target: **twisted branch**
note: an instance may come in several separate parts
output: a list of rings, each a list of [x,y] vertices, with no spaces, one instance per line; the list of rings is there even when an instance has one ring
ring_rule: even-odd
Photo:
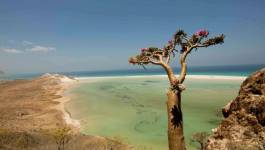
[[[212,45],[221,44],[224,42],[224,37],[226,37],[222,34],[213,38],[207,38],[207,37],[209,33],[207,30],[201,30],[197,32],[190,37],[188,37],[186,33],[182,30],[178,30],[174,35],[172,39],[165,45],[163,49],[160,49],[155,47],[151,47],[142,49],[140,54],[130,58],[129,62],[133,64],[144,65],[152,64],[154,65],[158,65],[162,66],[165,70],[168,76],[169,81],[171,86],[174,86],[182,84],[185,80],[185,79],[187,72],[187,67],[186,60],[187,56],[191,53],[193,49],[197,49],[203,47],[207,47]],[[177,78],[174,74],[173,70],[169,64],[172,59],[170,58],[175,58],[174,55],[175,57],[174,51],[179,52],[180,58],[181,71],[180,72],[179,78]],[[176,46],[180,46],[180,50],[176,50]]]

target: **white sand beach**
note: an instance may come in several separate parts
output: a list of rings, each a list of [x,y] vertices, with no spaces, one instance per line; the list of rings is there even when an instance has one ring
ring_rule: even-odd
[[[75,79],[80,81],[91,80],[91,81],[99,79],[109,79],[126,78],[167,78],[167,75],[137,75],[135,76],[113,76],[97,77],[76,77]],[[188,75],[187,74],[186,79],[201,79],[218,80],[243,80],[247,78],[244,76],[229,76],[213,75]]]

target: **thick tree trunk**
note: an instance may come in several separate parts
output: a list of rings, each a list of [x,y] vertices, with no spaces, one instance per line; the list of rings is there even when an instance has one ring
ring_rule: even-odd
[[[185,145],[184,137],[183,132],[183,123],[181,107],[181,92],[176,92],[172,90],[169,90],[167,94],[168,98],[167,104],[168,120],[168,138],[169,150],[186,150]]]

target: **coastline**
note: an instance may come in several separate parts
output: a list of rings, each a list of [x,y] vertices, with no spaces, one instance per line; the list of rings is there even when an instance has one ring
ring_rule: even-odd
[[[147,78],[145,77],[152,78],[167,78],[167,75],[137,75],[135,76],[104,76],[99,76],[83,77],[75,77],[75,79],[80,81],[98,79],[107,79],[124,78]],[[203,79],[220,80],[243,80],[247,78],[246,76],[233,76],[217,75],[187,75],[186,78],[189,79]]]
[[[3,81],[0,85],[0,91],[1,95],[0,100],[1,105],[0,110],[2,116],[0,120],[0,127],[7,130],[20,131],[28,131],[44,129],[53,129],[63,127],[71,123],[73,127],[78,127],[76,121],[69,119],[70,115],[65,112],[64,107],[64,103],[70,100],[64,95],[65,90],[71,87],[75,83],[69,81],[73,80],[61,75],[56,75],[46,74],[39,77],[28,80],[17,80]],[[19,125],[23,123],[23,126]]]
[[[4,81],[0,84],[1,94],[0,100],[1,104],[0,110],[4,117],[0,121],[0,128],[10,131],[21,131],[30,132],[34,131],[37,132],[41,130],[54,130],[59,128],[70,127],[75,135],[80,136],[81,120],[72,119],[71,110],[69,112],[66,107],[66,103],[72,100],[72,93],[68,91],[77,87],[84,83],[91,83],[99,81],[104,81],[110,79],[142,79],[162,79],[167,79],[166,75],[156,75],[134,76],[116,76],[94,77],[77,77],[73,78],[57,74],[46,74],[39,77],[28,80],[20,80]],[[211,81],[217,80],[221,82],[226,81],[226,82],[243,80],[246,77],[238,76],[226,76],[204,75],[188,75],[187,79],[199,80],[204,79]],[[100,138],[96,136],[89,136],[85,138],[95,139],[95,141],[108,141],[108,138]]]
[[[58,95],[62,96],[61,98],[53,100],[59,102],[59,104],[53,107],[63,113],[63,119],[67,125],[69,125],[76,129],[79,133],[81,126],[80,121],[73,118],[72,117],[70,112],[66,110],[65,105],[65,104],[71,100],[70,96],[65,93],[69,90],[78,86],[83,83],[96,82],[97,80],[106,79],[110,79],[129,78],[151,78],[156,79],[163,78],[167,78],[167,76],[165,75],[138,75],[134,76],[110,76],[100,77],[96,76],[92,77],[74,77],[73,79],[65,77],[60,78],[61,83],[59,84],[63,87],[61,89],[57,91]],[[231,76],[211,75],[187,75],[186,79],[196,79],[215,80],[227,80],[242,81],[247,78],[244,76]]]
[[[106,115],[107,110],[101,111],[96,109],[93,115],[93,107],[97,108],[100,106],[103,108],[107,108],[107,106],[102,106],[102,102],[97,102],[97,99],[105,99],[107,96],[109,101],[110,100],[114,100],[113,103],[120,106],[119,108],[125,108],[121,106],[125,103],[132,106],[128,110],[150,109],[144,106],[150,106],[150,104],[144,102],[145,98],[147,100],[151,98],[143,96],[135,97],[134,99],[130,99],[131,96],[139,95],[139,90],[134,93],[131,89],[141,88],[140,91],[145,95],[144,88],[145,86],[149,87],[149,85],[152,86],[152,90],[154,93],[158,93],[157,91],[156,85],[162,83],[162,82],[143,82],[146,81],[152,81],[163,80],[163,87],[167,87],[167,82],[166,84],[167,76],[165,75],[147,75],[141,76],[116,76],[94,77],[75,77],[79,82],[79,84],[84,84],[84,89],[80,88],[83,92],[83,94],[89,94],[85,95],[90,102],[78,103],[81,106],[87,106],[86,110],[92,110],[90,111],[81,110],[78,112],[80,107],[69,107],[69,111],[75,112],[75,108],[78,113],[83,112],[84,116],[78,116],[82,120],[91,119],[85,115],[91,116],[95,115],[96,116]],[[198,93],[198,98],[202,99],[204,95],[198,92],[197,85],[203,82],[204,84],[202,88],[207,88],[211,86],[215,82],[222,86],[217,86],[217,90],[228,87],[228,90],[224,90],[224,92],[228,92],[228,94],[232,95],[231,89],[234,85],[239,84],[246,78],[242,76],[228,76],[206,75],[188,75],[187,78],[188,79],[187,86],[191,87],[191,84],[196,83],[196,88],[190,88],[195,92],[193,93]],[[108,128],[100,125],[107,123],[103,122],[99,119],[100,120],[92,120],[99,123],[95,124],[86,125],[86,121],[82,122],[82,132],[86,134],[99,135],[104,136],[108,136],[108,134],[116,134],[111,132],[115,129],[108,130],[104,128]],[[136,142],[132,144],[142,143],[139,140],[138,142],[135,134],[134,136],[131,132],[124,129],[125,133],[131,133],[129,134],[124,134],[123,137],[130,137],[130,140]],[[145,123],[138,126],[138,122],[137,120],[133,123],[122,126],[127,126],[134,129],[134,123],[137,124],[137,129],[142,127],[147,127]],[[160,99],[159,94],[155,96],[155,101],[151,104],[155,104],[153,108],[157,108],[157,104],[159,103],[158,99]],[[213,100],[209,97],[204,97],[203,101],[197,103],[199,105]],[[221,95],[218,95],[217,100],[218,103],[216,105],[222,102],[218,100],[224,99],[225,96]],[[127,92],[123,89],[127,89],[131,92],[128,97],[121,93]],[[105,90],[103,87],[101,92],[97,93],[96,89],[101,89],[99,88],[105,86],[110,88]],[[108,86],[108,84],[115,84],[116,80],[120,84],[117,86]],[[213,90],[206,90],[206,92],[210,92],[210,94],[214,94],[216,92]],[[111,105],[108,107],[116,109],[110,112],[114,113],[117,108]],[[142,113],[142,116],[149,115],[148,111],[143,111],[148,113]],[[212,119],[206,120],[213,116],[209,117],[206,117],[204,121],[207,122]],[[209,123],[202,124],[208,127],[209,126],[213,126]],[[122,81],[127,81],[127,80],[133,84],[127,84]],[[189,98],[192,102],[196,102],[194,98]],[[192,130],[187,133],[189,138]],[[229,83],[234,84],[231,86],[230,84],[227,86],[224,84]],[[90,90],[91,93],[87,92],[84,92],[84,90]],[[92,103],[93,105],[92,109],[89,108]],[[118,89],[117,91],[113,92],[113,89]],[[113,93],[112,96],[108,96],[108,94]],[[117,104],[117,101],[121,101],[121,103]],[[134,103],[127,102],[132,100]],[[134,86],[135,84],[139,84],[139,86]],[[192,97],[197,94],[191,94]],[[148,119],[153,120],[153,118],[151,117]],[[159,144],[159,137],[157,137],[158,142]],[[155,123],[152,127],[156,127]],[[204,116],[204,113],[199,114]],[[88,129],[89,126],[89,131],[83,129]],[[159,113],[156,112],[155,115],[159,114]],[[209,85],[204,83],[208,83],[209,80]],[[151,92],[145,92],[149,94]],[[118,112],[117,114],[112,116],[117,116]],[[110,119],[110,116],[106,117]],[[154,109],[149,111],[152,112]],[[92,82],[91,86],[87,86],[91,84]],[[106,104],[108,105],[112,102]],[[154,115],[155,114],[151,113],[150,114]],[[122,118],[118,120],[123,120]],[[96,105],[99,103],[100,105]],[[143,84],[139,83],[142,82]],[[140,105],[133,105],[138,104]]]
[[[68,94],[68,90],[79,85],[79,81],[63,75],[53,74],[45,74],[36,78],[19,80],[14,80],[4,81],[0,83],[0,114],[1,112],[0,121],[0,135],[2,139],[0,141],[0,148],[17,149],[21,144],[24,148],[45,150],[48,149],[56,149],[58,146],[54,137],[60,132],[67,130],[67,133],[71,140],[66,144],[70,147],[74,147],[77,149],[87,149],[87,147],[92,147],[100,149],[103,147],[111,147],[118,150],[127,150],[131,149],[131,146],[109,138],[96,136],[86,135],[80,133],[80,122],[72,118],[70,113],[65,108],[65,103],[71,100]]]
[[[97,80],[106,79],[110,79],[129,78],[152,78],[156,79],[163,78],[167,78],[167,76],[165,75],[138,75],[134,76],[110,76],[100,77],[96,76],[92,77],[74,77],[74,79],[70,79],[70,78],[67,80],[61,79],[62,90],[60,90],[58,91],[58,95],[60,95],[63,97],[54,101],[57,101],[61,103],[54,107],[64,114],[63,118],[66,123],[67,124],[74,127],[75,128],[79,131],[81,127],[80,121],[73,118],[72,117],[70,112],[66,110],[65,105],[65,103],[69,102],[71,99],[65,92],[69,90],[78,86],[83,83],[96,82]],[[227,80],[242,81],[246,79],[248,77],[242,76],[230,76],[212,75],[187,75],[186,79],[196,79],[215,80]]]
[[[63,114],[63,119],[67,125],[69,125],[75,129],[74,131],[76,131],[78,133],[81,127],[80,122],[80,121],[75,119],[71,117],[71,113],[70,112],[66,110],[65,106],[65,102],[66,103],[72,99],[68,96],[67,96],[66,92],[72,88],[78,86],[78,81],[74,79],[67,78],[66,76],[59,78],[60,80],[60,84],[62,88],[61,89],[57,91],[57,94],[61,96],[61,98],[53,100],[59,102],[59,104],[53,107],[56,109],[62,112]]]

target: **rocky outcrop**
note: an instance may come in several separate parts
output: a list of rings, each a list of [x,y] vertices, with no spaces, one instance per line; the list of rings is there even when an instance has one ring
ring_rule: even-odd
[[[209,138],[207,144],[206,150],[265,150],[265,67],[250,76],[243,82],[240,88],[238,96],[233,100],[229,104],[223,108],[223,114],[225,118],[217,128],[213,130],[213,134]]]

